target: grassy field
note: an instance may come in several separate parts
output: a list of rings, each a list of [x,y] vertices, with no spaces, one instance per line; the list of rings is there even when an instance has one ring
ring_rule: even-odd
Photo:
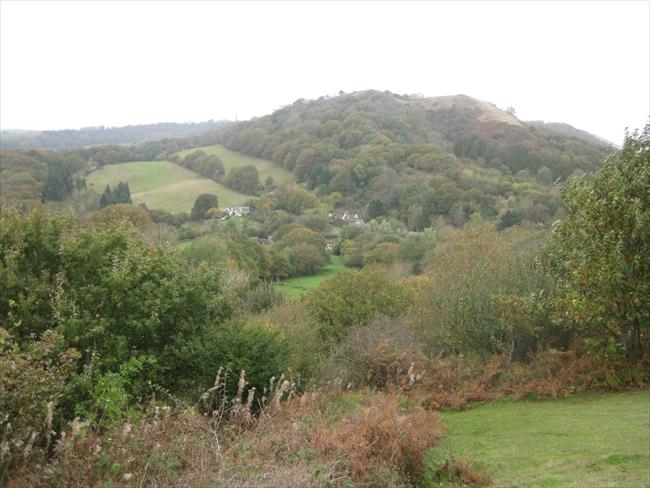
[[[251,157],[229,150],[222,146],[218,145],[189,149],[179,152],[178,155],[183,157],[197,150],[201,150],[208,154],[213,154],[218,156],[221,160],[227,173],[232,168],[247,165],[252,165],[256,167],[258,171],[261,183],[263,184],[268,176],[272,176],[276,184],[294,181],[292,173],[288,171],[281,166],[271,161]]]
[[[319,285],[324,280],[333,276],[339,272],[351,269],[343,263],[341,256],[332,255],[330,258],[330,264],[324,267],[320,272],[315,275],[291,278],[278,283],[279,290],[289,298],[294,298]]]
[[[582,487],[603,488],[607,487],[636,488],[650,487],[650,391],[581,395],[562,400],[535,402],[498,402],[462,412],[443,413],[443,423],[450,429],[444,444],[447,448],[483,465],[484,469],[491,474],[495,487]]]
[[[110,165],[106,165],[101,169],[90,174],[87,178],[87,186],[101,194],[107,184],[114,186],[120,181],[128,181],[134,203],[145,203],[149,208],[165,210],[171,212],[190,211],[197,196],[203,193],[212,193],[218,195],[220,208],[241,205],[252,197],[234,191],[171,162],[163,161],[151,161],[149,162],[134,162]]]

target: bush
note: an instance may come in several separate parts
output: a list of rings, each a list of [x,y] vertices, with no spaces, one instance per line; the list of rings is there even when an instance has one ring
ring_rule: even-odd
[[[423,277],[415,283],[413,290],[415,305],[406,321],[426,347],[426,353],[432,356],[457,354],[478,355],[487,360],[495,352],[509,352],[513,347],[523,355],[538,347],[539,341],[532,341],[524,329],[513,328],[516,324],[506,319],[503,304],[504,297],[529,297],[531,293],[538,293],[549,288],[548,278],[536,265],[533,255],[538,235],[515,229],[499,233],[485,228],[478,230],[467,229],[452,233],[444,244],[439,245]]]
[[[148,230],[152,225],[152,221],[147,210],[139,206],[135,206],[130,204],[112,204],[90,215],[89,222],[95,225],[103,224],[112,227],[116,227],[124,222],[128,222],[141,232]]]
[[[425,369],[426,361],[420,345],[409,330],[399,323],[399,319],[390,319],[382,317],[368,325],[351,330],[347,336],[333,351],[328,361],[328,365],[322,368],[320,376],[339,377],[345,385],[351,384],[357,387],[370,386],[377,388],[395,387],[409,390],[420,377],[420,373]]]
[[[244,312],[250,314],[257,315],[277,305],[284,303],[285,297],[277,288],[273,283],[263,282],[252,287],[245,292],[241,298],[240,309]]]
[[[135,378],[179,391],[194,386],[196,348],[208,329],[222,322],[231,315],[230,306],[222,296],[219,270],[199,266],[191,272],[179,254],[146,244],[129,228],[93,228],[82,226],[71,216],[50,214],[41,209],[35,209],[24,215],[14,212],[3,212],[0,229],[0,275],[4,284],[0,293],[0,318],[14,333],[16,343],[21,347],[29,343],[31,336],[40,337],[46,330],[55,330],[64,337],[67,345],[82,352],[76,371],[81,372],[85,365],[91,367],[93,381],[108,373],[118,373],[123,365],[135,357],[146,355],[155,357],[157,368],[143,368],[129,383],[142,385]],[[76,403],[89,402],[92,385],[77,386],[70,401]],[[134,396],[148,393],[131,391]],[[70,416],[73,409],[68,405]]]
[[[226,394],[232,397],[238,392],[238,373],[244,370],[248,388],[254,387],[261,397],[268,384],[269,379],[273,377],[278,378],[286,370],[289,363],[290,346],[278,331],[255,323],[236,320],[221,327],[215,328],[211,331],[209,338],[201,348],[199,354],[202,359],[198,365],[200,370],[204,387],[211,385],[218,367],[222,368],[228,372]]]
[[[411,484],[416,484],[422,480],[425,473],[425,456],[428,449],[438,444],[444,431],[439,424],[438,416],[430,412],[415,408],[410,411],[405,411],[397,395],[370,397],[367,406],[360,412],[345,416],[333,431],[322,429],[311,443],[324,451],[325,456],[342,459],[353,480],[365,486],[393,486],[400,484],[400,478],[408,480]]]
[[[357,272],[341,272],[325,282],[308,294],[305,303],[306,309],[308,313],[316,323],[319,333],[324,340],[337,342],[341,340],[350,329],[366,325],[379,316],[395,317],[405,312],[410,302],[410,298],[403,286],[393,281],[389,275],[383,269],[370,267]]]
[[[33,456],[46,453],[55,434],[61,431],[62,417],[59,407],[60,402],[66,391],[68,381],[75,370],[79,354],[76,350],[67,347],[61,334],[54,331],[47,331],[41,339],[23,343],[21,348],[4,328],[0,328],[0,413],[0,485],[5,482],[9,471],[29,462]]]

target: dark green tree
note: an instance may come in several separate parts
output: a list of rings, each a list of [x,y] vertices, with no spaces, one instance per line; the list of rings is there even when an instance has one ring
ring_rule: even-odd
[[[113,199],[113,193],[109,185],[107,184],[104,191],[101,196],[100,199],[100,208],[103,208],[113,203],[114,203]]]
[[[73,180],[69,170],[60,163],[58,162],[50,162],[47,166],[47,175],[45,180],[45,184],[43,188],[43,201],[61,201],[68,197],[72,192],[74,188]]]
[[[217,195],[211,194],[202,194],[197,197],[191,211],[190,218],[193,220],[200,220],[206,218],[206,214],[209,209],[214,208],[218,208],[218,199]]]
[[[128,182],[124,182],[120,181],[116,187],[112,189],[108,184],[100,198],[100,208],[103,208],[109,205],[116,204],[131,204],[132,202]]]
[[[367,214],[369,219],[373,219],[380,216],[385,215],[386,211],[385,206],[381,200],[375,199],[370,202],[367,209]]]
[[[515,225],[519,225],[522,220],[522,216],[518,211],[514,210],[508,209],[500,216],[498,221],[496,224],[496,229],[500,231]]]
[[[120,181],[117,186],[114,196],[115,200],[114,203],[132,203],[128,182],[124,182]]]

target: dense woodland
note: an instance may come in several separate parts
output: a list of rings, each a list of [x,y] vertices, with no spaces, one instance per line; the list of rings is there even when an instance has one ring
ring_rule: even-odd
[[[648,386],[650,300],[650,127],[627,135],[622,149],[609,148],[526,124],[490,105],[463,96],[422,99],[372,91],[296,103],[270,115],[188,138],[63,150],[2,150],[0,255],[0,482],[15,486],[159,486],[164,485],[301,486],[487,486],[491,480],[478,467],[444,452],[437,410],[467,408],[499,398],[536,399],[565,397],[579,392]],[[248,214],[227,218],[216,195],[200,194],[191,212],[175,214],[131,204],[128,184],[106,189],[102,198],[85,188],[84,175],[103,164],[167,159],[251,196]],[[175,153],[215,143],[281,164],[295,173],[298,184],[266,185],[246,166],[226,172],[220,159],[197,149],[182,158]],[[294,300],[279,292],[278,279],[314,274],[328,263],[334,253],[349,267]]]
[[[327,200],[353,209],[368,218],[391,217],[406,223],[410,231],[428,228],[438,217],[462,226],[476,212],[486,218],[496,218],[508,211],[529,222],[548,222],[557,216],[561,200],[552,185],[572,175],[597,169],[606,155],[605,147],[543,128],[525,125],[513,116],[489,104],[464,96],[421,99],[384,92],[368,91],[311,101],[301,100],[270,115],[226,127],[222,132],[221,140],[228,148],[275,161],[294,172],[298,180]]]

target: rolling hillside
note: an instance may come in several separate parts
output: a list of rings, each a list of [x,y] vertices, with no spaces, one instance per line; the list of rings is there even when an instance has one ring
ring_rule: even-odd
[[[253,197],[233,190],[169,161],[138,161],[105,165],[101,169],[90,174],[87,180],[88,187],[100,193],[107,184],[114,186],[120,181],[128,181],[134,203],[145,203],[149,208],[165,210],[171,212],[189,211],[198,195],[205,193],[212,193],[218,195],[220,208],[243,205]],[[178,157],[183,157],[195,151],[201,150],[208,154],[217,155],[223,163],[226,173],[233,168],[253,164],[258,170],[261,183],[271,176],[276,184],[294,181],[293,175],[289,171],[270,161],[247,156],[227,149],[222,146],[215,145],[188,149],[177,153]]]
[[[150,208],[174,212],[189,211],[198,195],[205,193],[212,193],[218,195],[220,207],[240,205],[249,200],[249,196],[235,192],[209,179],[205,178],[174,163],[166,161],[148,161],[106,165],[101,169],[90,174],[87,179],[87,184],[89,188],[101,193],[107,184],[114,186],[121,181],[129,182],[133,203],[144,203]]]

